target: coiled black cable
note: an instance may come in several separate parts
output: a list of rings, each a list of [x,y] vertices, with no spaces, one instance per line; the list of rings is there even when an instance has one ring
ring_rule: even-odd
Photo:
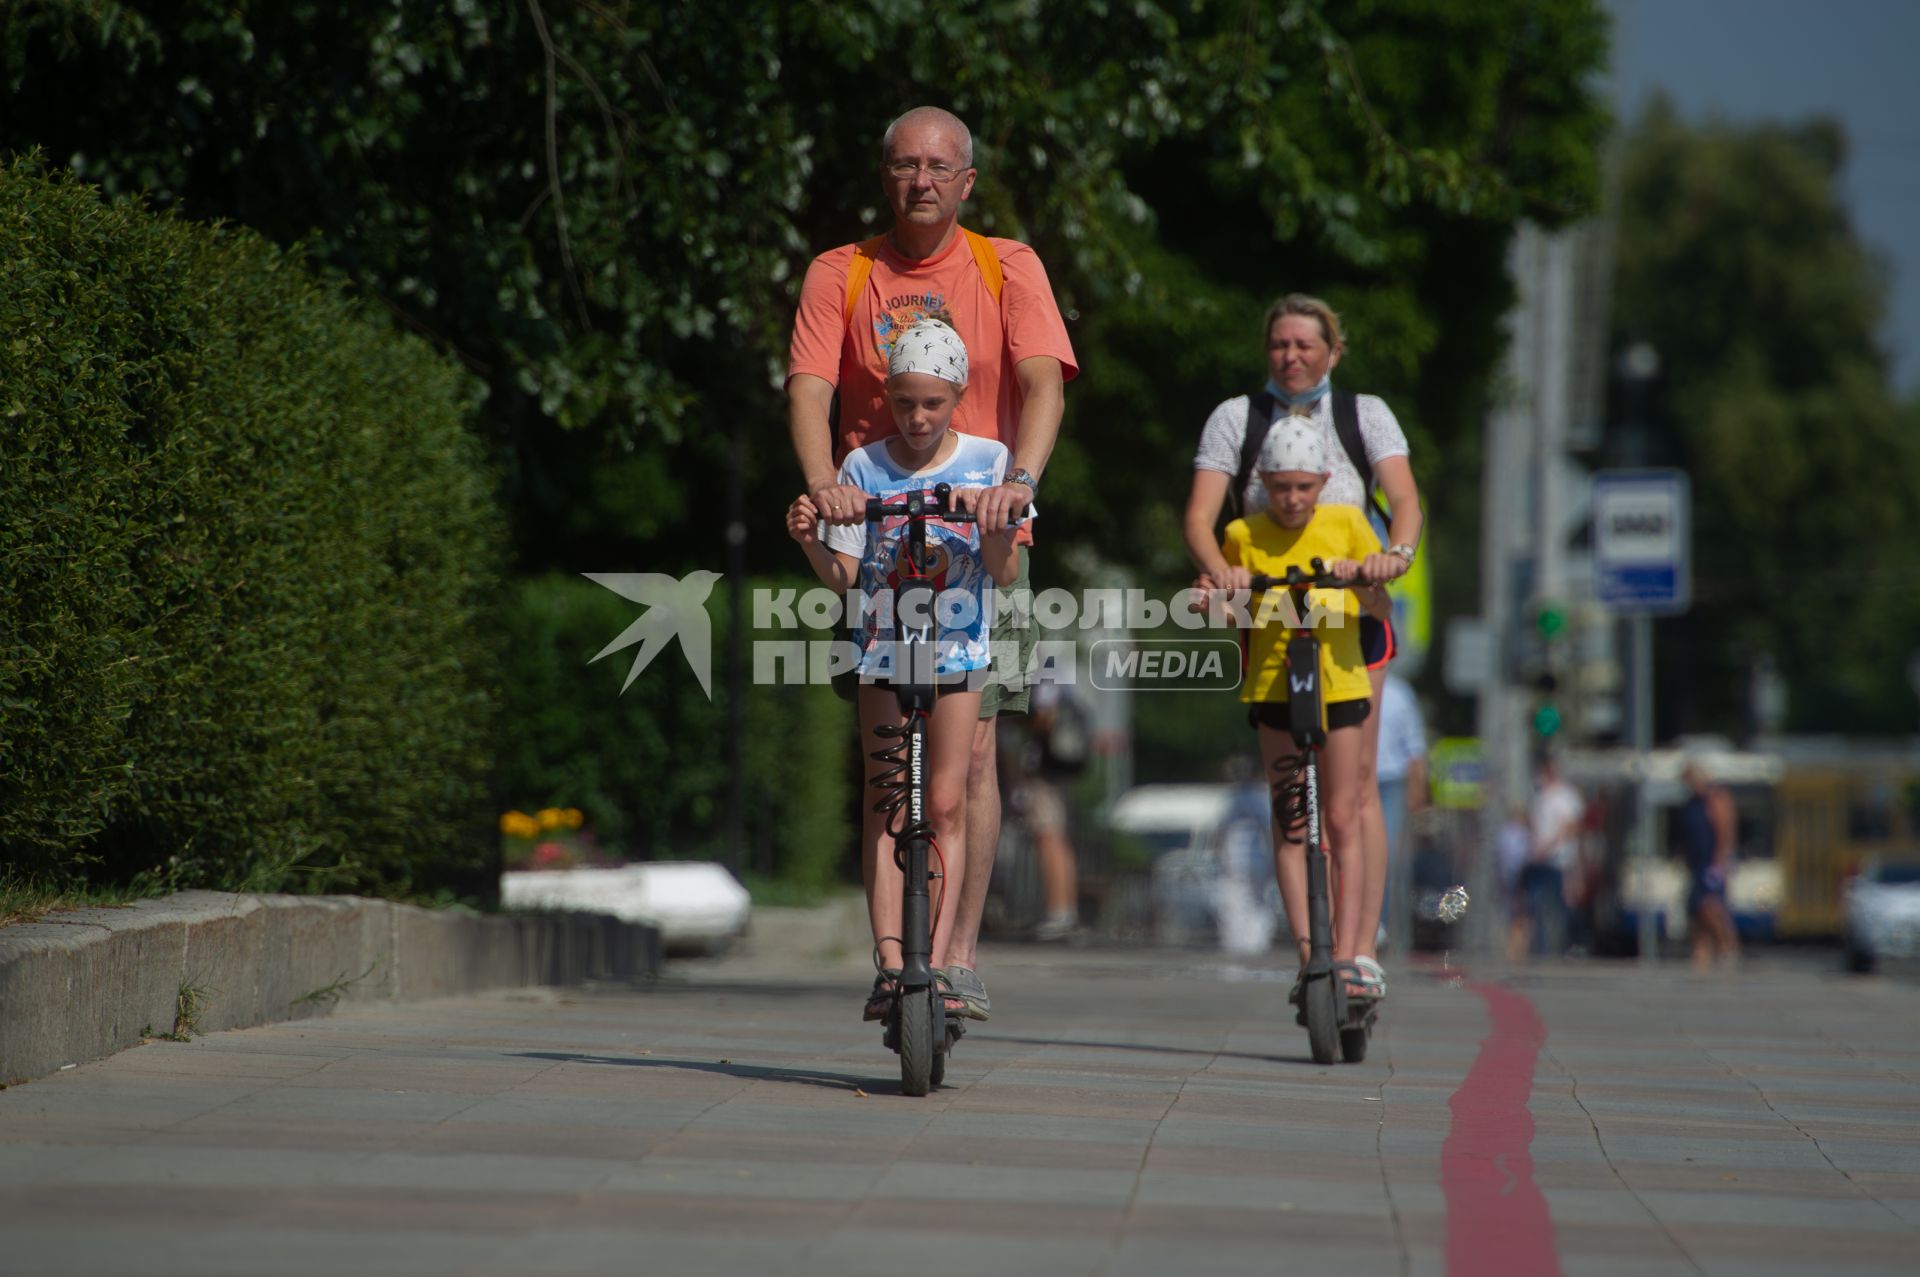
[[[1285,842],[1303,841],[1308,824],[1307,755],[1303,752],[1274,760],[1275,777],[1271,784],[1273,816]]]
[[[872,810],[886,817],[885,830],[894,840],[894,857],[900,868],[905,871],[905,845],[914,837],[932,839],[932,828],[924,821],[914,826],[907,811],[912,783],[910,777],[910,724],[883,724],[875,727],[875,735],[893,742],[870,754],[870,758],[882,764],[882,768],[868,783],[881,793]]]

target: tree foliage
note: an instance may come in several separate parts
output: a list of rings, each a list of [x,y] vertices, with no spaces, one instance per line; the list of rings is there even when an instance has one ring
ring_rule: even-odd
[[[1421,444],[1460,443],[1494,354],[1503,232],[1520,215],[1556,220],[1591,204],[1602,115],[1585,86],[1604,54],[1604,22],[1592,0],[1297,0],[1241,3],[994,0],[962,7],[907,0],[719,5],[550,0],[496,6],[425,0],[368,6],[24,0],[1,17],[8,88],[34,111],[13,115],[0,142],[42,144],[92,182],[310,245],[411,328],[442,344],[489,384],[492,428],[511,459],[524,562],[577,568],[614,554],[711,558],[705,517],[728,432],[745,431],[754,504],[770,511],[792,480],[777,392],[796,284],[808,257],[884,220],[874,159],[886,120],[922,100],[947,104],[974,124],[983,179],[968,221],[1039,246],[1084,354],[1054,496],[1056,529],[1122,557],[1169,556],[1164,518],[1136,516],[1180,484],[1206,407],[1258,378],[1260,305],[1287,287],[1323,288],[1355,313],[1354,383],[1397,394]],[[756,540],[762,561],[785,554],[773,532]]]
[[[308,888],[487,894],[498,848],[485,811],[499,644],[484,620],[494,614],[503,538],[494,485],[471,426],[474,384],[455,367],[251,232],[209,228],[100,200],[97,192],[26,157],[0,168],[0,576],[9,593],[0,617],[0,863],[29,876],[92,873],[116,882],[151,870],[162,884],[265,890]]]
[[[1905,675],[1920,624],[1920,558],[1908,527],[1920,478],[1920,423],[1890,395],[1887,359],[1877,342],[1884,307],[1880,267],[1856,235],[1835,187],[1846,144],[1837,124],[1690,127],[1657,103],[1632,133],[1625,150],[1616,311],[1617,340],[1650,342],[1663,370],[1651,406],[1663,462],[1684,467],[1693,478],[1695,609],[1661,628],[1657,680],[1667,730],[1741,730],[1748,663],[1769,654],[1790,682],[1790,726],[1803,730],[1913,730],[1916,706]]]
[[[1260,314],[1275,294],[1298,289],[1324,293],[1348,315],[1351,346],[1341,384],[1387,395],[1408,430],[1431,511],[1438,591],[1472,599],[1479,430],[1508,301],[1503,247],[1518,218],[1554,223],[1591,209],[1606,118],[1590,86],[1605,57],[1606,26],[1597,0],[1038,0],[693,3],[688,0],[394,0],[351,6],[308,0],[20,0],[0,9],[0,70],[16,109],[0,118],[0,149],[38,145],[87,180],[199,219],[234,219],[341,272],[407,329],[454,355],[489,392],[481,419],[501,462],[522,572],[725,567],[719,533],[730,479],[745,484],[747,570],[785,573],[795,563],[778,518],[795,485],[780,390],[796,290],[810,256],[884,224],[877,158],[884,125],[910,105],[944,104],[973,125],[981,181],[964,219],[972,228],[1031,241],[1047,264],[1082,365],[1047,483],[1045,585],[1074,563],[1108,574],[1117,562],[1163,584],[1186,571],[1176,525],[1201,424],[1213,404],[1262,380]]]

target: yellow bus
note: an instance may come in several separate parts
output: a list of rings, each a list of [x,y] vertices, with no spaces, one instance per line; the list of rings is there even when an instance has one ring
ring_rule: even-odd
[[[1887,860],[1920,862],[1920,748],[1873,746],[1815,738],[1783,738],[1768,743],[1769,750],[1782,760],[1783,771],[1775,792],[1776,854],[1782,874],[1782,897],[1776,925],[1781,937],[1801,939],[1837,937],[1841,931],[1841,886],[1869,855]]]

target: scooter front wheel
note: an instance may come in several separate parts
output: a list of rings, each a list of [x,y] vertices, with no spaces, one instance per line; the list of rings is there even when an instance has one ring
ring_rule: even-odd
[[[934,1016],[937,989],[927,988],[902,993],[899,1020],[899,1050],[902,1092],[915,1098],[926,1096],[934,1080],[935,1059],[939,1056],[934,1034],[944,1030],[936,1028]]]
[[[1308,980],[1302,992],[1312,1060],[1317,1064],[1324,1065],[1333,1063],[1340,1046],[1340,1030],[1336,1017],[1335,993],[1332,982],[1334,975]]]

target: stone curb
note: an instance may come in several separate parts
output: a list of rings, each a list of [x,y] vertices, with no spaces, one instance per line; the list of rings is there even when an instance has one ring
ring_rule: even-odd
[[[0,929],[0,1084],[30,1079],[137,1045],[144,1034],[172,1032],[184,1010],[198,1033],[325,1015],[337,1002],[406,1001],[509,987],[574,984],[590,979],[623,979],[658,974],[660,955],[659,932],[648,926],[590,913],[479,914],[465,910],[433,910],[365,897],[253,895],[190,891],[121,908],[90,908]]]

